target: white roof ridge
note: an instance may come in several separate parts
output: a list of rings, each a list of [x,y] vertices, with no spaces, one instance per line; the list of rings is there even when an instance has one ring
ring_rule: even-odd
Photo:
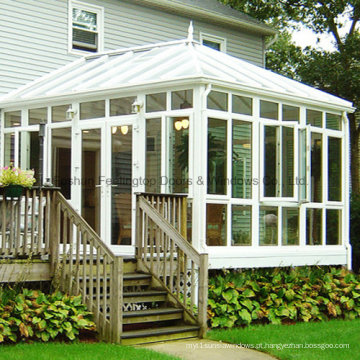
[[[101,52],[84,56],[86,60],[103,56],[105,55],[112,56],[124,54],[128,52],[137,52],[151,50],[157,48],[182,44],[199,44],[200,46],[200,42],[197,41],[192,39],[187,38],[185,39],[177,40],[165,42],[161,42],[153,44],[149,44],[145,45],[132,47],[128,48],[123,48]]]

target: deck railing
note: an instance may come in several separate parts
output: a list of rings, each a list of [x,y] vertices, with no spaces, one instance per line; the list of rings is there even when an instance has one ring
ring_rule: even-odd
[[[17,197],[7,197],[3,194],[0,199],[0,255],[11,257],[22,257],[45,256],[49,255],[50,251],[50,228],[51,206],[53,189],[44,189],[35,188],[24,190],[24,195]]]
[[[0,255],[13,258],[24,257],[30,258],[42,256],[50,260],[54,284],[63,291],[73,295],[82,294],[84,302],[93,313],[99,334],[102,338],[116,343],[120,342],[122,327],[122,303],[123,259],[112,252],[83,218],[74,210],[70,204],[56,188],[44,188],[27,189],[22,196],[14,198],[1,197],[0,212]]]
[[[115,256],[91,227],[72,207],[59,191],[53,195],[53,223],[57,225],[52,228],[52,246],[54,277],[58,280],[61,289],[71,294],[82,294],[83,299],[94,316],[100,336],[105,339],[119,344],[122,331],[122,307],[123,299],[122,295],[123,283],[123,257]]]
[[[138,194],[137,199],[137,219],[136,252],[137,259],[142,262],[143,266],[167,289],[169,293],[200,326],[202,335],[206,332],[208,279],[208,255],[199,253],[182,235],[186,228],[185,210],[186,202],[183,195],[160,195]]]

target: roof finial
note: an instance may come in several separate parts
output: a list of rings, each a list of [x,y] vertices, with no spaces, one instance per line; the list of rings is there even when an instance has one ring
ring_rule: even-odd
[[[193,23],[191,20],[190,23],[188,30],[188,39],[187,37],[188,42],[193,42],[193,30],[194,32]]]

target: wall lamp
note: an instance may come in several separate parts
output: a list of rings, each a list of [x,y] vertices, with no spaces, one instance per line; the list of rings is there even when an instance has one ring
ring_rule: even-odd
[[[66,112],[66,120],[71,121],[69,120],[73,120],[77,112],[75,109],[73,109],[71,105],[70,105]]]
[[[133,104],[132,105],[132,112],[133,114],[140,113],[141,109],[143,106],[143,102],[141,101],[135,100]]]

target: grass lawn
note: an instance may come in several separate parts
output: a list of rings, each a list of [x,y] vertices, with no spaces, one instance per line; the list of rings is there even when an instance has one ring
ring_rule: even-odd
[[[174,360],[179,358],[145,349],[135,348],[124,346],[101,343],[77,343],[73,344],[57,343],[35,343],[33,344],[0,345],[0,349],[1,359],[12,360],[49,360],[62,360],[66,359],[77,360],[161,360]]]
[[[308,323],[300,323],[293,325],[268,325],[250,326],[246,328],[240,328],[225,330],[213,330],[208,333],[207,337],[214,340],[219,340],[230,343],[239,344],[252,344],[254,348],[269,353],[280,359],[287,360],[339,360],[360,359],[360,319],[351,321],[339,320],[333,320],[328,322]],[[333,347],[336,344],[349,344],[349,348],[325,348],[328,345]],[[324,348],[305,348],[307,346],[319,346]],[[294,348],[301,345],[303,348]],[[290,348],[284,348],[287,344]]]

